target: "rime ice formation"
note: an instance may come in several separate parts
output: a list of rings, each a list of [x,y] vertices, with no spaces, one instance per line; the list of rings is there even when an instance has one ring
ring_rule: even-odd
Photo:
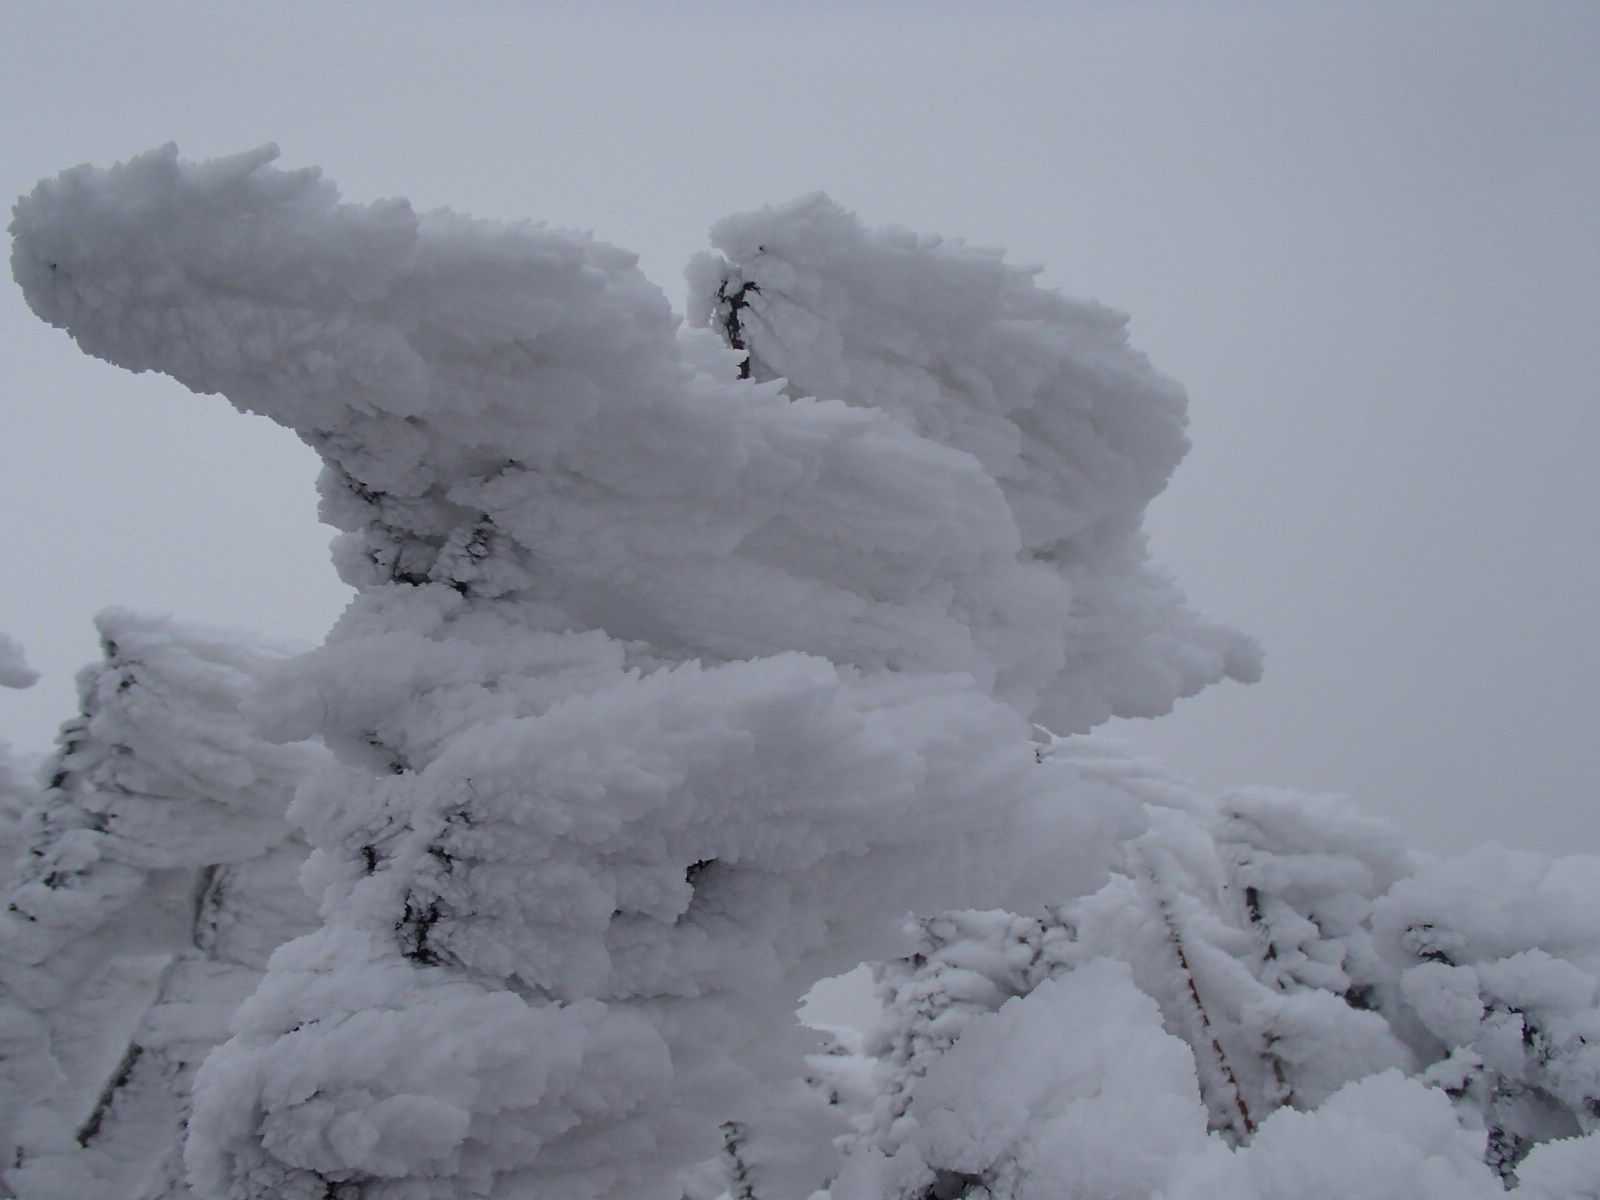
[[[6,1179],[24,1200],[467,1200],[1129,1200],[1489,1197],[1512,1185],[1529,1200],[1600,1196],[1600,867],[1492,851],[1446,863],[1406,855],[1387,828],[1338,802],[1258,789],[1214,800],[1082,733],[1110,714],[1156,714],[1214,680],[1256,674],[1254,643],[1196,617],[1146,558],[1139,523],[1185,449],[1182,393],[1127,346],[1122,317],[1043,289],[997,254],[862,224],[821,196],[723,221],[692,268],[688,329],[622,251],[581,236],[384,203],[350,206],[314,171],[277,171],[272,150],[188,165],[169,147],[107,170],[74,168],[18,203],[12,265],[33,309],[103,359],[170,376],[290,427],[323,458],[322,510],[356,599],[319,649],[287,661],[159,622],[106,616],[107,662],[83,676],[85,704],[25,822],[28,843],[0,930],[0,1121],[21,1157]],[[808,1062],[791,1009],[811,981],[877,959],[883,1020]],[[295,867],[321,918],[296,909]]]
[[[1128,799],[1034,762],[1028,717],[1090,722],[1112,710],[1157,711],[1211,679],[1254,672],[1252,645],[1199,623],[1143,571],[1136,515],[1181,452],[1181,396],[1127,348],[1117,320],[1055,300],[993,257],[927,244],[918,253],[919,283],[947,293],[975,337],[919,370],[950,381],[923,420],[861,403],[884,355],[869,345],[814,390],[741,378],[741,356],[704,331],[685,331],[627,253],[578,236],[384,204],[347,206],[315,171],[277,172],[271,150],[187,165],[168,147],[107,171],[78,167],[18,205],[13,266],[34,310],[94,354],[135,370],[155,369],[291,427],[324,458],[323,516],[345,532],[335,560],[360,595],[320,650],[286,667],[257,706],[276,737],[321,736],[341,760],[295,802],[315,849],[306,876],[323,897],[323,928],[284,950],[199,1079],[189,1159],[200,1188],[231,1196],[601,1196],[672,1196],[671,1172],[714,1151],[718,1125],[759,1082],[793,1062],[791,1005],[809,980],[884,945],[905,909],[1097,887],[1106,846],[1138,818]],[[817,201],[759,219],[793,231],[797,265],[810,224],[847,217]],[[969,431],[939,422],[963,401],[985,414]],[[886,264],[906,258],[901,234],[885,234]],[[938,338],[946,314],[906,312]],[[844,330],[858,318],[843,306],[819,318]],[[817,314],[794,309],[795,326],[816,333]]]
[[[38,672],[32,669],[27,663],[23,648],[13,639],[4,633],[0,633],[0,687],[16,689],[24,689],[32,686],[39,678]]]
[[[999,694],[1022,697],[1041,723],[1059,732],[1084,731],[1111,716],[1154,716],[1224,676],[1253,680],[1260,670],[1255,645],[1236,632],[1195,620],[1173,582],[1149,566],[1140,528],[1145,507],[1163,488],[1187,448],[1184,393],[1127,346],[1124,315],[1035,286],[1032,271],[1008,266],[1001,254],[892,229],[875,232],[819,194],[780,208],[724,219],[712,231],[721,256],[701,255],[690,267],[695,321],[722,329],[745,356],[742,370],[756,380],[777,379],[788,396],[833,396],[855,406],[884,411],[922,437],[971,455],[998,487],[1049,616],[1025,623],[974,624],[975,636],[996,659]]]
[[[78,676],[82,715],[63,726],[59,748],[47,765],[47,787],[21,816],[22,852],[0,918],[0,1123],[10,1188],[29,1200],[107,1200],[183,1196],[181,1154],[190,1083],[201,1057],[225,1036],[229,1015],[257,984],[271,949],[314,924],[314,910],[295,878],[307,851],[284,817],[294,786],[323,757],[314,747],[270,745],[251,734],[239,712],[240,696],[272,656],[233,636],[111,610],[96,619],[106,657]]]
[[[1600,1187],[1600,980],[1600,858],[1554,860],[1492,849],[1449,862],[1415,861],[1399,849],[1392,829],[1333,799],[1254,789],[1216,802],[1098,739],[1068,739],[1045,752],[1073,758],[1085,774],[1140,796],[1149,809],[1149,829],[1120,847],[1107,886],[1039,917],[967,910],[919,920],[915,954],[876,967],[882,1016],[858,1044],[812,1058],[813,1078],[851,1126],[845,1165],[830,1200],[900,1200],[957,1195],[994,1200],[1184,1197],[1490,1197],[1520,1183],[1517,1195],[1583,1197]]]

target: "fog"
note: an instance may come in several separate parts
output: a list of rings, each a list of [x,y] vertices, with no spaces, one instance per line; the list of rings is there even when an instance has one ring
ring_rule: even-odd
[[[108,163],[174,139],[190,159],[277,141],[288,165],[322,165],[353,201],[405,195],[417,205],[582,228],[641,253],[643,269],[677,300],[682,266],[717,216],[822,189],[869,220],[962,236],[1043,265],[1046,282],[1131,312],[1134,342],[1189,389],[1193,451],[1148,519],[1153,548],[1205,612],[1258,634],[1269,656],[1261,684],[1217,687],[1157,721],[1116,722],[1111,729],[1211,787],[1261,783],[1344,793],[1405,825],[1418,845],[1450,851],[1488,839],[1545,850],[1600,850],[1600,637],[1596,637],[1600,328],[1600,11],[1587,4],[1007,4],[978,13],[958,5],[795,6],[793,15],[732,4],[664,6],[517,4],[85,4],[16,0],[4,13],[13,64],[0,81],[0,168],[12,196],[75,162]],[[39,750],[72,707],[71,672],[95,654],[90,615],[110,603],[315,642],[344,602],[315,519],[314,456],[283,431],[156,377],[135,377],[86,358],[0,288],[0,498],[6,579],[0,621],[46,678],[30,692],[0,694],[0,737]]]

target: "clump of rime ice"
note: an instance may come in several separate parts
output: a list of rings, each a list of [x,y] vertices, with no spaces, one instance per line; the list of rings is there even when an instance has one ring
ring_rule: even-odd
[[[181,1153],[190,1084],[203,1054],[225,1037],[228,1017],[259,980],[270,950],[310,926],[315,912],[295,881],[307,847],[291,833],[285,814],[294,787],[322,757],[313,747],[270,745],[250,732],[239,699],[278,655],[235,636],[113,610],[96,618],[105,658],[78,675],[81,715],[66,724],[46,769],[46,787],[21,815],[21,850],[0,916],[0,1135],[4,1139],[7,1184],[26,1200],[92,1200],[183,1196]]]
[[[759,338],[742,320],[686,331],[628,254],[582,236],[411,210],[403,201],[349,206],[313,171],[275,171],[272,150],[186,165],[170,147],[106,171],[80,167],[42,185],[16,209],[14,270],[36,312],[95,354],[134,370],[155,369],[289,426],[323,457],[322,515],[343,531],[335,561],[359,594],[322,649],[283,668],[254,711],[277,738],[322,737],[340,761],[299,794],[294,813],[315,844],[306,879],[322,896],[324,927],[283,949],[198,1082],[189,1160],[200,1187],[230,1197],[678,1196],[673,1170],[711,1155],[756,1083],[793,1067],[792,1004],[811,979],[894,947],[904,912],[1069,896],[1100,885],[1108,843],[1138,831],[1138,805],[1033,755],[1030,717],[1083,727],[1111,712],[1155,712],[1222,675],[1253,676],[1254,646],[1197,620],[1144,564],[1138,514],[1183,451],[1181,394],[1127,347],[1119,317],[1059,299],[993,256],[860,228],[822,200],[741,220],[721,239],[730,262],[697,272],[701,316],[738,293],[764,323]]]
[[[811,1058],[814,1079],[850,1126],[845,1167],[829,1191],[832,1200],[1032,1200],[1099,1197],[1491,1196],[1516,1186],[1531,1197],[1592,1195],[1600,1177],[1600,925],[1600,861],[1584,856],[1558,860],[1489,848],[1451,861],[1402,854],[1392,830],[1337,799],[1255,789],[1215,800],[1097,738],[1054,742],[1042,752],[1143,800],[1150,827],[1119,848],[1106,886],[1036,917],[968,910],[919,919],[915,953],[876,967],[881,1015],[854,1047]]]
[[[1600,856],[1579,856],[1557,859],[1490,846],[1455,860],[1426,860],[1414,877],[1402,881],[1380,902],[1375,918],[1376,932],[1399,969],[1399,994],[1436,1060],[1429,1077],[1452,1096],[1467,1118],[1483,1125],[1488,1137],[1488,1159],[1509,1185],[1523,1176],[1522,1160],[1538,1144],[1585,1135],[1600,1143],[1600,924],[1594,917],[1600,898]]]

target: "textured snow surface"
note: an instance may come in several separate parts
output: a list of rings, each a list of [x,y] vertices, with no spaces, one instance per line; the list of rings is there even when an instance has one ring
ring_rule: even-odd
[[[295,879],[307,848],[291,832],[285,813],[294,787],[324,756],[315,747],[270,745],[251,733],[239,710],[241,696],[276,655],[235,635],[112,610],[97,618],[105,659],[79,673],[80,716],[63,727],[58,750],[46,766],[46,787],[23,808],[0,933],[0,1134],[5,1140],[9,1186],[29,1200],[90,1200],[183,1195],[181,1156],[190,1082],[202,1057],[227,1035],[229,1015],[255,987],[270,950],[311,926],[315,912]]]
[[[894,949],[905,911],[1069,896],[1101,885],[1109,845],[1141,827],[1132,798],[1034,758],[1030,717],[1084,728],[1114,712],[1158,712],[1209,682],[1258,669],[1252,642],[1198,620],[1145,561],[1138,517],[1184,450],[1182,393],[1127,347],[1120,317],[1043,292],[998,257],[892,231],[870,233],[822,198],[725,224],[729,262],[696,265],[702,317],[726,297],[752,235],[784,255],[749,262],[767,333],[755,371],[733,326],[686,329],[627,253],[580,235],[411,210],[403,201],[348,206],[315,171],[276,171],[273,150],[187,165],[170,146],[106,171],[77,167],[18,204],[12,265],[33,309],[93,353],[134,370],[154,369],[291,427],[324,458],[323,517],[344,531],[335,562],[359,595],[323,648],[285,666],[251,703],[257,724],[281,740],[320,736],[340,760],[301,790],[292,814],[314,845],[304,877],[323,905],[323,929],[279,953],[228,1043],[202,1071],[189,1155],[200,1188],[235,1196],[317,1196],[346,1183],[371,1198],[504,1194],[677,1197],[670,1173],[716,1151],[722,1123],[760,1081],[794,1072],[802,1046],[791,1010],[813,978]],[[777,346],[839,348],[816,375],[773,378]],[[806,302],[775,307],[791,275]]]
[[[1312,1113],[1281,1108],[1266,1120],[1247,1147],[1227,1153],[1214,1144],[1205,1156],[1177,1164],[1175,1183],[1164,1193],[1164,1200],[1194,1200],[1222,1196],[1244,1200],[1297,1197],[1309,1200],[1486,1200],[1503,1195],[1499,1179],[1481,1162],[1482,1140],[1460,1126],[1447,1097],[1391,1070],[1348,1085]]]
[[[862,223],[821,195],[721,222],[691,269],[687,328],[627,253],[583,235],[340,199],[315,170],[278,171],[272,149],[190,164],[169,146],[108,170],[75,167],[18,202],[12,266],[31,306],[91,353],[136,371],[157,370],[292,429],[323,459],[322,509],[356,598],[320,648],[290,659],[214,633],[114,612],[41,789],[0,774],[20,849],[0,923],[0,1115],[14,1192],[30,1200],[459,1200],[986,1200],[1487,1197],[1515,1187],[1536,1200],[1600,1195],[1600,862],[1488,851],[1446,862],[1407,855],[1387,826],[1334,799],[1259,789],[1213,799],[1084,731],[1111,714],[1155,714],[1221,677],[1254,678],[1260,655],[1249,638],[1199,619],[1146,559],[1140,519],[1185,451],[1183,393],[1128,346],[1122,316],[1042,289],[998,253]],[[880,1019],[819,1053],[792,1013],[809,984],[875,959]],[[0,683],[27,682],[19,651],[0,640]]]
[[[1594,1150],[1600,1104],[1600,981],[1594,973],[1596,880],[1593,860],[1514,855],[1494,847],[1456,860],[1412,859],[1397,848],[1392,830],[1331,798],[1256,789],[1214,801],[1097,738],[1056,740],[1042,751],[1141,798],[1150,810],[1148,830],[1123,845],[1106,887],[1033,918],[1000,911],[950,913],[918,920],[916,953],[876,967],[881,1012],[863,1035],[810,1058],[813,1079],[852,1126],[831,1200],[1043,1200],[1064,1197],[1459,1197],[1500,1195],[1509,1186],[1536,1197],[1600,1195],[1600,1162]]]
[[[787,345],[827,368],[760,385],[735,379],[737,359],[704,330],[687,333],[628,253],[578,235],[411,210],[403,201],[348,206],[315,171],[276,172],[271,148],[212,163],[181,164],[171,146],[105,172],[81,167],[43,184],[17,207],[13,266],[33,308],[92,353],[135,370],[155,369],[295,428],[327,461],[324,516],[353,535],[341,563],[358,586],[399,578],[468,586],[477,597],[516,596],[523,618],[548,629],[599,628],[673,657],[743,658],[796,649],[870,669],[963,671],[1026,712],[1082,727],[1112,712],[1156,712],[1223,674],[1253,675],[1256,651],[1244,638],[1196,622],[1168,583],[1145,569],[1137,519],[1183,452],[1183,394],[1127,347],[1121,317],[1040,289],[997,257],[893,231],[871,234],[822,198],[723,224],[720,238],[734,250],[763,237],[771,252],[726,269],[755,273],[763,356]],[[697,312],[715,304],[702,262]],[[804,303],[778,305],[791,276]]]
[[[1154,716],[1223,675],[1252,680],[1260,670],[1255,645],[1234,632],[1195,621],[1173,583],[1147,565],[1140,525],[1145,505],[1161,491],[1186,449],[1184,393],[1127,346],[1124,315],[1034,286],[1033,271],[1008,266],[1000,253],[897,229],[873,230],[820,194],[781,207],[724,219],[712,231],[722,257],[702,255],[690,267],[695,322],[738,331],[753,379],[780,379],[788,396],[834,396],[854,406],[883,410],[924,438],[970,454],[999,487],[1027,560],[1058,617],[987,635],[983,642],[1001,654],[1000,690],[1025,687],[1041,696],[1038,719],[1056,731],[1084,730],[1113,714]]]
[[[1048,1195],[1125,1200],[1148,1196],[1165,1181],[1171,1157],[1205,1149],[1206,1113],[1195,1090],[1193,1060],[1185,1043],[1162,1030],[1157,1005],[1134,986],[1124,963],[1101,958],[1006,1002],[993,1016],[974,1024],[930,1069],[918,1087],[911,1113],[919,1124],[912,1140],[921,1157],[957,1174],[979,1177],[995,1196]],[[1036,1053],[1042,1044],[1053,1048],[1048,1058]]]

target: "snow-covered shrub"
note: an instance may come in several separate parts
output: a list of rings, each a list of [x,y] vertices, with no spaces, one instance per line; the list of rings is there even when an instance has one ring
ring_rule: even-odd
[[[1376,929],[1399,970],[1399,991],[1417,1043],[1434,1062],[1428,1075],[1487,1131],[1489,1162],[1511,1183],[1519,1177],[1521,1161],[1536,1144],[1600,1132],[1600,918],[1600,856],[1558,858],[1487,847],[1455,860],[1425,860],[1414,877],[1400,881],[1380,903]]]
[[[813,1059],[815,1080],[853,1127],[834,1200],[1040,1200],[1044,1197],[1132,1196],[1481,1195],[1525,1179],[1531,1194],[1582,1175],[1596,1127],[1600,998],[1595,859],[1554,860],[1490,848],[1454,861],[1419,860],[1400,851],[1393,831],[1340,800],[1255,789],[1213,800],[1098,738],[1054,740],[1043,753],[1138,798],[1148,807],[1149,829],[1121,846],[1108,884],[1035,920],[1004,912],[964,912],[919,919],[917,953],[877,967],[881,1013],[854,1053]],[[1119,1093],[1124,1061],[1100,1061],[1078,1044],[1113,1045],[1182,1046],[1188,1065],[1160,1091],[1174,1124],[1147,1152],[1113,1132],[1129,1104]],[[1130,985],[1094,1024],[1067,1029],[1083,993],[1104,991],[1109,962]],[[1107,1130],[1082,1145],[1050,1124],[1062,1097],[1072,1097],[1073,1128]],[[1195,1147],[1180,1099],[1212,1130],[1212,1144]]]

